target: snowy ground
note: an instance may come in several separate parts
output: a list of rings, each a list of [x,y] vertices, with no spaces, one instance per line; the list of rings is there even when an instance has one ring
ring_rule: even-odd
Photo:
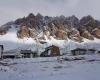
[[[15,60],[8,59],[1,61],[0,62],[1,63],[5,63],[4,65],[0,64],[0,80],[100,80],[100,55],[87,55],[83,56],[63,56],[64,59],[67,58],[71,59],[68,61],[66,61],[62,59],[61,61],[57,60],[57,57],[45,58],[39,58],[23,59],[13,59]],[[72,60],[76,57],[79,58],[84,57],[84,59],[82,60]],[[62,58],[61,56],[60,58]]]

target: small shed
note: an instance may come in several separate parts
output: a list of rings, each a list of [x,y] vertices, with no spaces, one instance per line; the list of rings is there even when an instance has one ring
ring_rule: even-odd
[[[54,45],[50,46],[44,49],[46,50],[40,54],[41,57],[45,57],[54,56],[60,56],[60,51],[59,47],[58,47]]]
[[[30,58],[37,57],[38,56],[36,52],[34,52],[31,50],[21,50],[20,53],[21,54],[23,58]]]
[[[2,58],[4,47],[3,45],[0,45],[0,60]]]
[[[4,59],[9,58],[13,59],[17,57],[17,55],[13,53],[5,53],[4,51],[3,58]]]
[[[75,48],[77,49],[71,50],[71,53],[74,55],[83,55],[87,53],[87,50],[85,49],[79,48]]]
[[[19,54],[18,56],[17,51],[13,50],[11,50],[3,52],[2,58],[4,59],[8,58],[15,59],[13,58],[18,58]]]

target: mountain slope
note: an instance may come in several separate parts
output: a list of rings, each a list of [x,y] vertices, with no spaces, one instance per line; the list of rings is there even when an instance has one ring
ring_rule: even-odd
[[[45,47],[53,44],[59,46],[61,48],[67,48],[67,50],[70,50],[78,47],[85,48],[93,48],[100,49],[100,39],[100,23],[99,21],[94,19],[94,18],[90,16],[86,16],[79,20],[78,18],[74,16],[66,17],[65,16],[55,17],[43,16],[40,14],[35,15],[31,13],[27,17],[21,18],[18,19],[12,22],[8,22],[8,23],[0,27],[0,44],[3,44],[5,47],[5,51],[8,50],[17,49],[15,50],[28,49],[33,49],[35,52],[40,46],[41,50],[40,51],[45,48]],[[41,44],[42,41],[42,43],[44,42],[46,44]]]

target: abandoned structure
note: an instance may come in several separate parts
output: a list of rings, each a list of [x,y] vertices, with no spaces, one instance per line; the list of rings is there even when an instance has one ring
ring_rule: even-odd
[[[21,50],[20,53],[21,54],[23,58],[30,58],[37,57],[38,56],[36,52],[34,52],[31,50]]]
[[[87,53],[87,50],[85,49],[77,48],[73,50],[71,50],[72,55],[83,55]]]
[[[11,52],[8,51],[6,52],[4,52],[2,57],[3,59],[10,58],[12,59],[17,58],[18,55],[14,52],[9,51]]]
[[[4,51],[2,57],[3,59],[10,58],[12,59],[17,58],[21,58],[21,53],[20,55],[19,50],[15,50],[17,49],[14,50]]]
[[[2,58],[4,47],[3,45],[0,45],[0,59],[2,59]]]
[[[40,56],[41,57],[48,57],[59,56],[64,54],[64,55],[69,53],[71,53],[67,51],[66,48],[62,49],[57,46],[53,45],[42,49],[44,50],[42,53],[42,50],[39,54],[39,51],[41,50],[33,52],[32,50],[14,50],[6,51],[5,53],[4,48],[4,46],[2,45],[0,45],[0,59],[13,58],[11,59],[16,58],[31,58]],[[71,50],[72,55],[80,55],[89,54],[93,54],[97,52],[100,53],[100,51],[98,51],[94,49],[87,49],[77,48],[73,50]],[[45,44],[45,42],[42,43]],[[63,52],[60,51],[63,50]]]
[[[71,50],[72,55],[79,55],[90,54],[94,54],[98,51],[94,49],[87,49],[77,48],[73,50]]]
[[[45,57],[56,56],[60,56],[60,51],[59,47],[58,47],[54,45],[50,46],[44,49],[46,50],[40,54],[40,57]]]

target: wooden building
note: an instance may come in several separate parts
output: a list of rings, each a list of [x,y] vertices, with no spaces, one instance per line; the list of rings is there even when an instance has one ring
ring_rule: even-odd
[[[15,58],[19,58],[19,56],[20,56],[16,50],[10,50],[8,51],[4,51],[2,57],[4,59],[9,58],[14,59]]]
[[[46,50],[40,54],[41,57],[45,57],[56,56],[60,56],[60,51],[59,47],[58,47],[54,45],[50,46],[44,49]]]
[[[77,48],[73,50],[71,50],[72,55],[83,55],[87,53],[87,50],[85,49]]]
[[[36,52],[34,52],[31,50],[21,50],[20,53],[21,54],[23,58],[30,58],[37,57],[38,56]]]
[[[2,59],[2,58],[4,47],[3,45],[0,45],[0,59]]]
[[[13,53],[10,53],[6,52],[8,53],[4,52],[2,57],[4,58],[2,59],[11,58],[12,59],[17,58],[17,55]]]

